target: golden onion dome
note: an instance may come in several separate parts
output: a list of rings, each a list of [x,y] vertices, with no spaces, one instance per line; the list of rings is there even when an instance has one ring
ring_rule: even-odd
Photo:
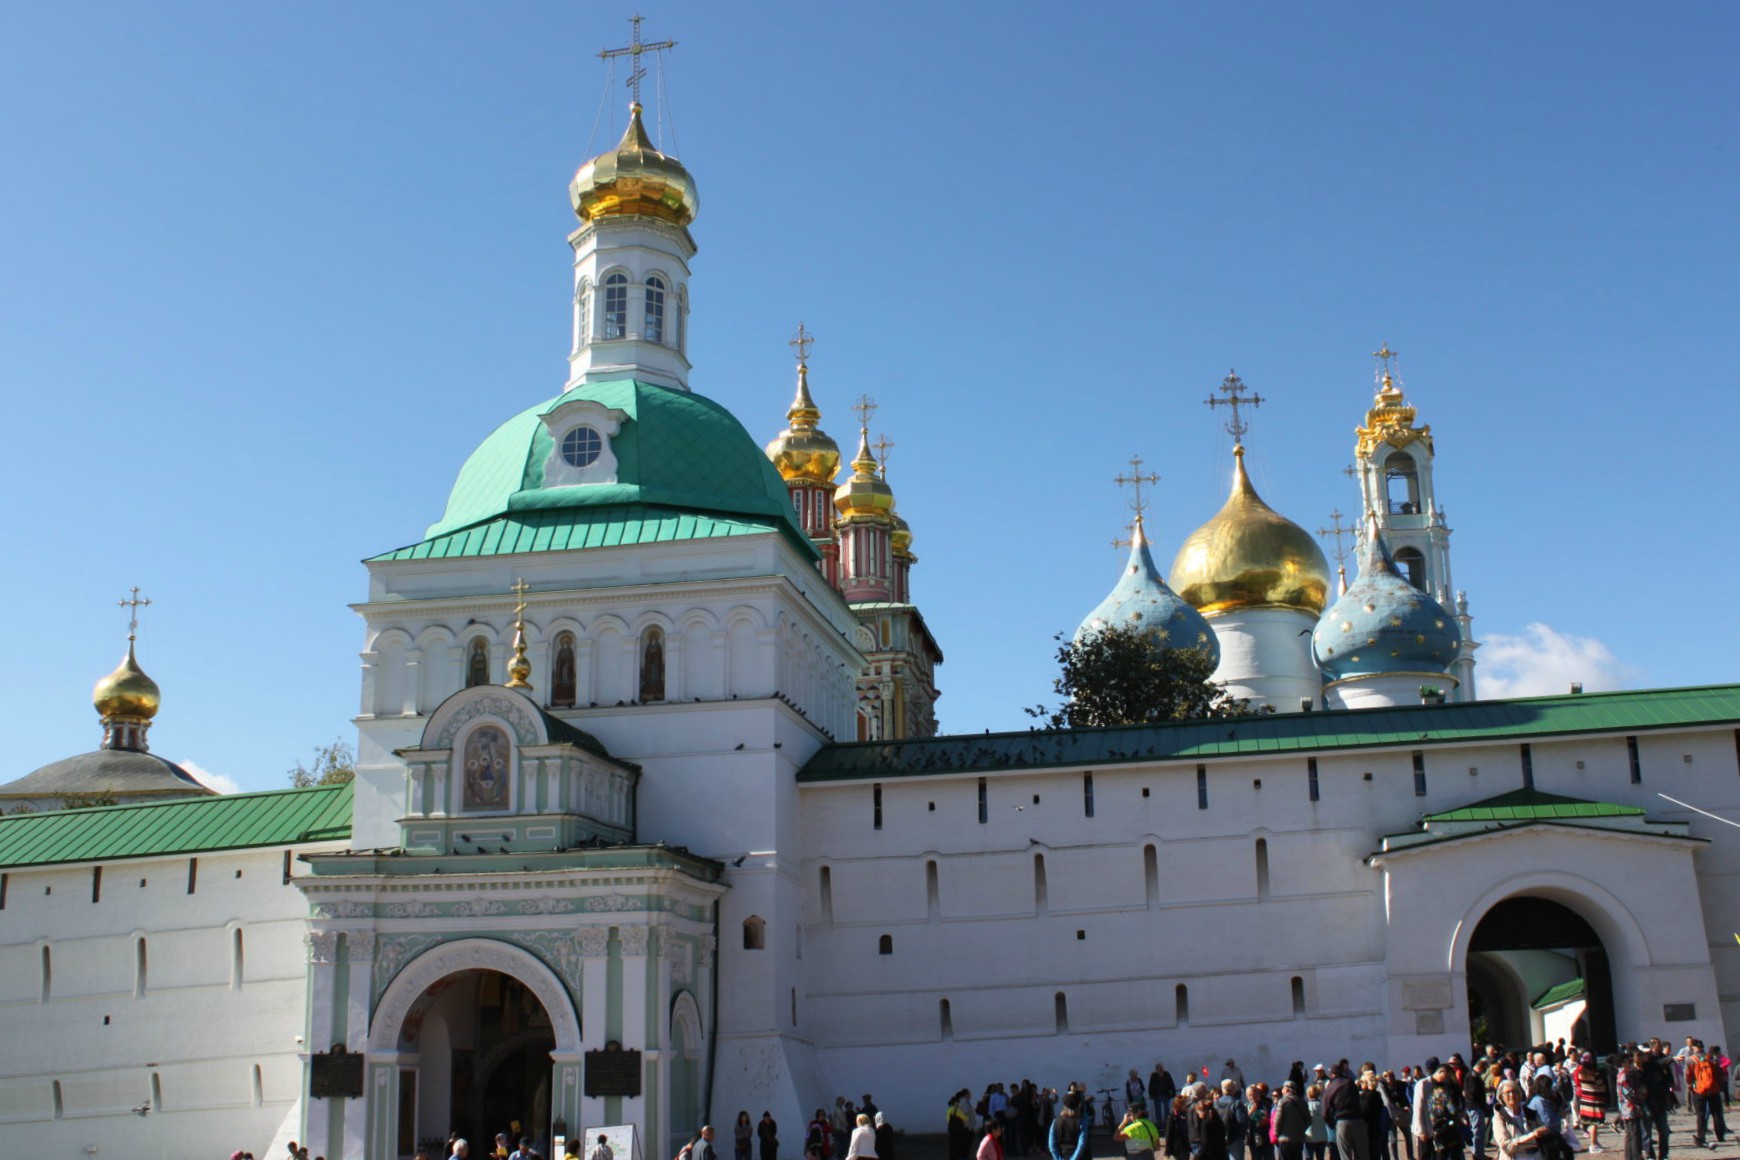
[[[877,462],[869,450],[867,428],[861,428],[860,444],[852,464],[853,474],[835,489],[834,503],[842,518],[856,518],[877,517],[887,520],[891,517],[895,501],[891,489],[879,474]]]
[[[605,216],[646,216],[685,226],[692,222],[698,210],[698,193],[693,179],[681,163],[654,148],[643,127],[640,104],[634,103],[626,131],[616,148],[591,159],[580,167],[570,185],[571,200],[577,216],[585,223]]]
[[[787,414],[788,427],[767,445],[766,452],[785,481],[804,481],[831,485],[839,469],[841,454],[838,444],[818,428],[820,412],[811,399],[807,382],[807,366],[799,364],[796,396]]]
[[[1235,470],[1231,494],[1220,511],[1185,540],[1172,566],[1172,588],[1204,614],[1249,608],[1274,607],[1294,608],[1318,616],[1325,606],[1329,585],[1328,561],[1314,539],[1303,529],[1275,512],[1258,495],[1245,472],[1243,446],[1234,446]]]
[[[908,522],[896,512],[892,516],[894,526],[890,536],[890,542],[893,553],[897,556],[911,556],[912,533]]]
[[[98,682],[93,691],[93,705],[104,720],[118,718],[151,720],[160,709],[160,687],[138,666],[133,643],[130,639],[127,655],[115,670]]]

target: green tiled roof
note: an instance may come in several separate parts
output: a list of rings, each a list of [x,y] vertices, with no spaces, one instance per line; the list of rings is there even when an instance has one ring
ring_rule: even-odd
[[[802,538],[784,520],[710,515],[642,505],[609,505],[605,507],[512,513],[373,557],[377,561],[486,556],[693,540],[780,532],[795,541]]]
[[[1578,978],[1555,986],[1545,991],[1532,1002],[1531,1006],[1536,1009],[1542,1008],[1583,996],[1586,988],[1585,979]]]
[[[800,780],[810,782],[1032,768],[1220,758],[1386,747],[1413,747],[1423,743],[1472,742],[1597,733],[1630,733],[1692,725],[1740,725],[1740,685],[1725,685],[1417,706],[1267,715],[1080,730],[1035,730],[1018,733],[948,736],[922,740],[836,744],[821,749],[799,773]]]
[[[0,866],[15,867],[229,850],[349,839],[351,831],[352,785],[343,785],[182,799],[168,802],[15,815],[0,817]]]
[[[805,552],[814,552],[798,524],[787,489],[766,455],[734,416],[718,403],[691,392],[626,379],[584,384],[514,415],[483,440],[461,468],[441,519],[424,532],[429,541],[500,521],[502,517],[563,512],[566,519],[539,524],[550,535],[566,523],[590,523],[580,513],[612,507],[651,505],[681,512],[786,524]],[[554,447],[542,417],[566,404],[586,400],[625,415],[609,446],[616,460],[615,483],[545,487],[544,466]]]
[[[1550,819],[1570,819],[1640,817],[1646,812],[1640,808],[1567,797],[1525,788],[1482,800],[1454,810],[1428,815],[1423,820],[1427,822],[1514,822]]]

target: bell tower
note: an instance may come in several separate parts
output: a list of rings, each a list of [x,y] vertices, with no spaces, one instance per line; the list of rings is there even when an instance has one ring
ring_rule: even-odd
[[[1430,425],[1416,424],[1417,412],[1401,391],[1396,352],[1385,344],[1372,355],[1378,360],[1376,393],[1363,425],[1356,429],[1356,473],[1360,483],[1364,508],[1375,515],[1375,525],[1400,575],[1451,612],[1461,631],[1461,644],[1451,672],[1459,679],[1453,698],[1460,701],[1474,700],[1474,643],[1466,594],[1454,589],[1451,577],[1449,545],[1450,532],[1444,510],[1436,499],[1433,477],[1434,443]]]

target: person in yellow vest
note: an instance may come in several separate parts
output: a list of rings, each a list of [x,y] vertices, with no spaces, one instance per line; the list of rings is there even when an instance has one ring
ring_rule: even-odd
[[[1153,1160],[1162,1140],[1159,1128],[1147,1115],[1145,1105],[1140,1102],[1132,1102],[1128,1107],[1120,1124],[1115,1133],[1115,1138],[1123,1143],[1128,1160]]]

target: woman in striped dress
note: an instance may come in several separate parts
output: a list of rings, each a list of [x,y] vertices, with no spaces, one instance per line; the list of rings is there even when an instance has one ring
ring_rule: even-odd
[[[1575,1104],[1578,1117],[1588,1134],[1588,1151],[1595,1153],[1603,1152],[1599,1142],[1599,1129],[1605,1118],[1608,1094],[1608,1087],[1605,1075],[1592,1053],[1584,1052],[1573,1075]]]

